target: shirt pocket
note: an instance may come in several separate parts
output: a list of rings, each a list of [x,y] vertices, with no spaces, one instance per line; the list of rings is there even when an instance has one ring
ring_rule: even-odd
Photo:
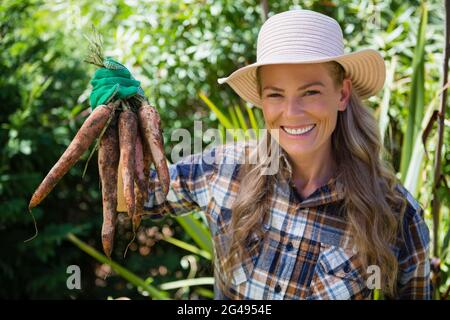
[[[242,262],[237,265],[233,272],[233,284],[237,286],[241,285],[249,280],[252,276],[260,253],[260,249],[262,245],[262,239],[255,234],[257,233],[253,233],[248,240],[245,247],[245,250]]]
[[[310,294],[308,299],[325,299],[338,300],[365,299],[369,296],[370,291],[367,287],[362,271],[360,260],[357,253],[350,249],[346,249],[338,246],[321,243],[320,248],[320,252],[310,288]]]

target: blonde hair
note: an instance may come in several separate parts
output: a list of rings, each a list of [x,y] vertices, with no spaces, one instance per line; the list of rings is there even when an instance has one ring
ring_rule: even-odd
[[[345,111],[339,112],[336,127],[331,137],[333,153],[338,167],[338,173],[344,188],[345,197],[343,203],[349,230],[357,249],[364,269],[373,263],[380,267],[382,276],[382,290],[387,296],[394,297],[396,293],[398,262],[390,247],[395,243],[401,227],[400,223],[405,206],[405,201],[397,191],[396,186],[398,182],[392,169],[382,158],[383,149],[376,121],[369,109],[364,106],[357,94],[353,92]],[[273,153],[269,153],[267,157],[261,159],[258,164],[246,163],[241,166],[238,176],[240,187],[237,197],[232,206],[232,216],[228,229],[230,242],[227,257],[223,265],[226,277],[229,283],[235,265],[244,258],[248,236],[255,233],[262,238],[263,234],[262,224],[264,217],[270,210],[270,199],[274,184],[281,180],[289,179],[291,170],[288,161],[280,161],[280,169],[275,175],[264,175],[261,171],[273,161]],[[340,87],[345,76],[345,72],[341,65],[335,62],[330,62],[326,64],[335,83],[336,87]],[[257,148],[266,147],[270,151],[269,132],[260,142]],[[261,96],[261,85],[257,69],[258,87]]]

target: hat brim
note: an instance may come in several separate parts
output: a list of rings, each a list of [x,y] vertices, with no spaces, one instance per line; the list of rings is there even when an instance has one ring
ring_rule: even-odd
[[[218,79],[219,84],[228,83],[238,95],[245,100],[258,107],[262,106],[261,100],[258,93],[258,89],[256,79],[256,68],[264,65],[283,64],[305,64],[335,61],[341,64],[345,71],[347,76],[352,80],[352,86],[361,99],[365,99],[378,93],[384,84],[386,76],[386,69],[384,60],[378,51],[371,49],[365,49],[360,51],[333,57],[329,57],[321,59],[305,57],[301,60],[289,57],[280,57],[272,61],[257,62],[241,68],[237,70],[227,77]]]

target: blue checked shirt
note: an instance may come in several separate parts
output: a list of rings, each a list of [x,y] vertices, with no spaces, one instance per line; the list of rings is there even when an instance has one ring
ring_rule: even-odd
[[[344,195],[342,185],[334,178],[304,199],[300,199],[294,188],[287,182],[281,182],[274,186],[270,210],[263,223],[264,235],[262,240],[255,235],[249,235],[248,248],[242,261],[234,269],[231,285],[227,286],[223,278],[222,264],[227,253],[226,226],[231,222],[231,208],[239,189],[237,178],[239,159],[249,144],[241,142],[217,146],[201,153],[191,155],[170,166],[171,188],[164,202],[156,171],[151,170],[151,180],[156,183],[145,206],[146,213],[154,219],[168,214],[176,216],[199,210],[205,212],[214,245],[215,299],[371,299],[371,292],[366,282],[368,273],[362,269],[357,253],[352,245],[347,222],[341,210]],[[405,241],[400,241],[393,249],[399,261],[398,290],[400,299],[430,299],[429,231],[422,217],[423,211],[415,199],[403,187],[398,186],[407,201],[403,224]]]

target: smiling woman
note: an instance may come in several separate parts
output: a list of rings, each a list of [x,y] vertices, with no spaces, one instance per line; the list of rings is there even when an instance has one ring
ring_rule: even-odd
[[[342,30],[335,20],[316,12],[305,10],[292,10],[272,16],[263,25],[258,36],[257,62],[236,71],[218,83],[227,83],[245,100],[262,109],[267,130],[258,143],[242,143],[219,146],[206,152],[188,157],[170,167],[171,187],[167,201],[163,200],[156,174],[152,172],[151,179],[156,181],[156,188],[146,204],[146,210],[156,213],[178,215],[198,209],[205,212],[214,242],[216,298],[229,299],[370,299],[374,289],[381,289],[388,298],[415,299],[430,299],[429,266],[429,234],[422,217],[423,211],[417,202],[397,180],[389,165],[382,160],[382,147],[375,119],[362,100],[378,93],[386,79],[384,61],[379,53],[369,49],[344,55]],[[268,175],[264,169],[279,161],[278,170]],[[241,162],[235,160],[259,155],[258,161]],[[214,164],[205,162],[209,158],[215,159]]]
[[[245,258],[247,235],[260,234],[260,241],[256,246],[259,257],[249,268],[247,264],[243,269],[252,269],[247,285],[235,291],[233,297],[259,296],[251,291],[263,291],[262,297],[270,297],[270,285],[276,282],[285,298],[369,298],[370,290],[360,281],[368,276],[365,271],[371,264],[380,267],[381,288],[387,296],[415,299],[430,298],[428,250],[429,243],[428,230],[422,218],[422,208],[399,183],[389,165],[382,161],[382,147],[375,119],[360,100],[377,93],[384,83],[385,73],[384,62],[378,52],[369,49],[344,55],[342,32],[336,21],[319,13],[303,10],[294,10],[273,16],[262,26],[258,39],[257,62],[236,71],[226,79],[220,79],[219,83],[227,83],[244,99],[262,108],[267,130],[274,131],[287,161],[282,163],[279,174],[272,177],[262,175],[259,166],[243,166],[239,171],[240,189],[232,208],[232,215],[228,230],[231,244],[224,266],[226,272],[231,278],[233,267]],[[271,186],[283,181],[283,171],[292,189],[287,198],[288,211],[281,213]],[[298,238],[299,249],[290,272],[282,243]],[[264,236],[260,231],[265,222],[280,219],[279,227],[269,226]],[[339,267],[348,266],[343,275],[354,273],[357,277],[340,277]],[[255,199],[271,199],[264,203],[255,203]],[[301,208],[308,202],[313,202],[307,210]]]
[[[335,235],[328,235],[325,241],[319,241],[321,249],[330,244],[328,237],[332,237],[332,248],[344,248],[350,242],[350,248],[359,252],[354,263],[358,266],[361,279],[365,277],[364,271],[371,265],[380,266],[384,292],[389,296],[394,297],[399,294],[396,282],[399,270],[398,259],[391,248],[394,243],[398,243],[401,232],[401,220],[405,212],[407,193],[398,183],[393,173],[381,159],[381,145],[375,120],[352,89],[351,77],[345,75],[345,70],[338,62],[331,61],[312,64],[277,64],[261,66],[256,70],[256,82],[267,129],[279,131],[278,141],[288,161],[288,165],[279,171],[288,170],[288,181],[293,189],[295,202],[307,202],[318,194],[322,197],[336,191],[339,184],[342,188],[342,194],[328,204],[334,204],[328,207],[321,203],[314,208],[319,213],[311,214],[310,223],[315,227],[301,236],[313,240],[320,239],[324,228],[336,228]],[[256,188],[265,177],[256,173],[250,178],[251,168],[245,167],[240,171],[243,178],[240,188],[241,192],[234,204],[235,213],[232,218],[232,250],[239,252],[243,242],[240,235],[250,234],[259,228],[259,218],[252,207],[252,197],[246,195],[265,191]],[[363,285],[347,296],[357,298],[369,293]],[[324,293],[310,285],[310,296],[324,297]],[[237,262],[233,259],[228,258],[229,267]],[[334,220],[316,223],[327,217]],[[325,292],[327,297],[332,297],[334,293]],[[245,225],[241,221],[253,221]],[[350,250],[349,259],[353,256]]]

